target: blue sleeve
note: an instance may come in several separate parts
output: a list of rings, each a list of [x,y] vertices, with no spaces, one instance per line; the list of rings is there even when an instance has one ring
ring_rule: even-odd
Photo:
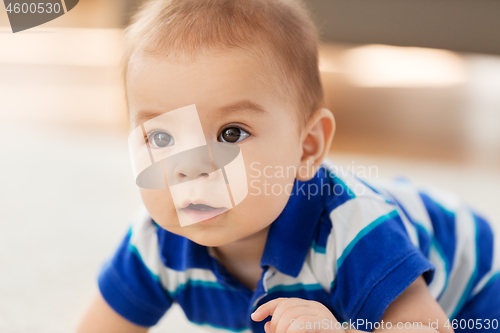
[[[380,321],[388,306],[414,281],[423,274],[427,284],[431,281],[434,270],[434,266],[430,262],[411,241],[407,233],[406,228],[397,209],[374,220],[361,229],[343,251],[337,263],[337,273],[331,291],[333,306],[337,313],[339,321],[352,321],[359,325],[355,329],[373,331],[372,325]]]
[[[155,325],[165,313],[173,303],[173,300],[163,287],[158,274],[154,271],[159,269],[160,265],[151,268],[151,259],[148,259],[148,265],[141,259],[145,256],[156,258],[154,254],[149,254],[141,253],[140,249],[131,240],[133,232],[132,230],[125,236],[113,257],[104,264],[98,278],[98,284],[101,294],[109,305],[120,315],[131,322],[138,325],[148,327]],[[147,248],[151,249],[153,247],[149,246]]]

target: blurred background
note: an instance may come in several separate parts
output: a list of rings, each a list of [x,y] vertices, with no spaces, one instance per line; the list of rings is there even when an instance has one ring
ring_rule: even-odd
[[[0,8],[0,332],[71,332],[95,292],[97,274],[103,261],[111,255],[126,231],[130,220],[140,205],[139,194],[134,184],[128,158],[126,105],[118,65],[120,59],[122,31],[139,0],[82,0],[74,9],[58,19],[26,31],[12,34],[4,5]],[[321,32],[320,67],[328,105],[337,119],[337,130],[330,157],[334,162],[355,171],[371,166],[378,171],[365,176],[376,178],[406,176],[418,184],[436,186],[458,193],[498,226],[500,218],[500,19],[500,2],[492,0],[349,0],[307,0],[307,4]],[[174,308],[152,332],[192,332],[178,308]]]

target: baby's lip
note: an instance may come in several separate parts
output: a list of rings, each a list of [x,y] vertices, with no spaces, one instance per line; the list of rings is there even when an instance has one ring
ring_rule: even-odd
[[[224,209],[227,207],[217,207],[211,204],[204,200],[184,200],[180,206],[180,209],[184,210],[185,209],[191,209],[195,207],[207,206],[208,208],[219,209]]]
[[[229,209],[221,207],[216,208],[211,206],[209,206],[202,204],[195,205],[191,204],[181,210],[183,212],[190,222],[190,224],[199,222],[204,221],[211,221],[219,215],[223,213]]]

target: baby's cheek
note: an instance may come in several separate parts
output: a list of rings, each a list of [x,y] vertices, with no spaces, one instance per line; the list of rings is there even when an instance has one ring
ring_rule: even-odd
[[[249,214],[244,214],[244,216],[251,216],[254,222],[256,218],[270,223],[274,221],[284,209],[292,191],[294,178],[284,177],[268,177],[263,174],[259,177],[249,177],[248,195],[243,202],[238,205],[236,209],[244,210]]]
[[[140,193],[145,206],[155,222],[164,228],[173,227],[179,227],[180,223],[178,219],[173,200],[169,188],[165,189],[146,189],[140,188]]]

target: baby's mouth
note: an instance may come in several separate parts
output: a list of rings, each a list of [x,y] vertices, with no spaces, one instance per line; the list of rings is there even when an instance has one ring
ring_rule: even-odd
[[[185,213],[191,220],[198,222],[210,220],[228,210],[228,208],[224,207],[215,207],[205,204],[198,203],[198,204],[190,203],[180,210]]]
[[[218,208],[203,204],[189,204],[188,206],[183,209],[188,209],[196,211],[211,211],[217,209],[219,209]],[[218,207],[221,208],[223,207]]]

